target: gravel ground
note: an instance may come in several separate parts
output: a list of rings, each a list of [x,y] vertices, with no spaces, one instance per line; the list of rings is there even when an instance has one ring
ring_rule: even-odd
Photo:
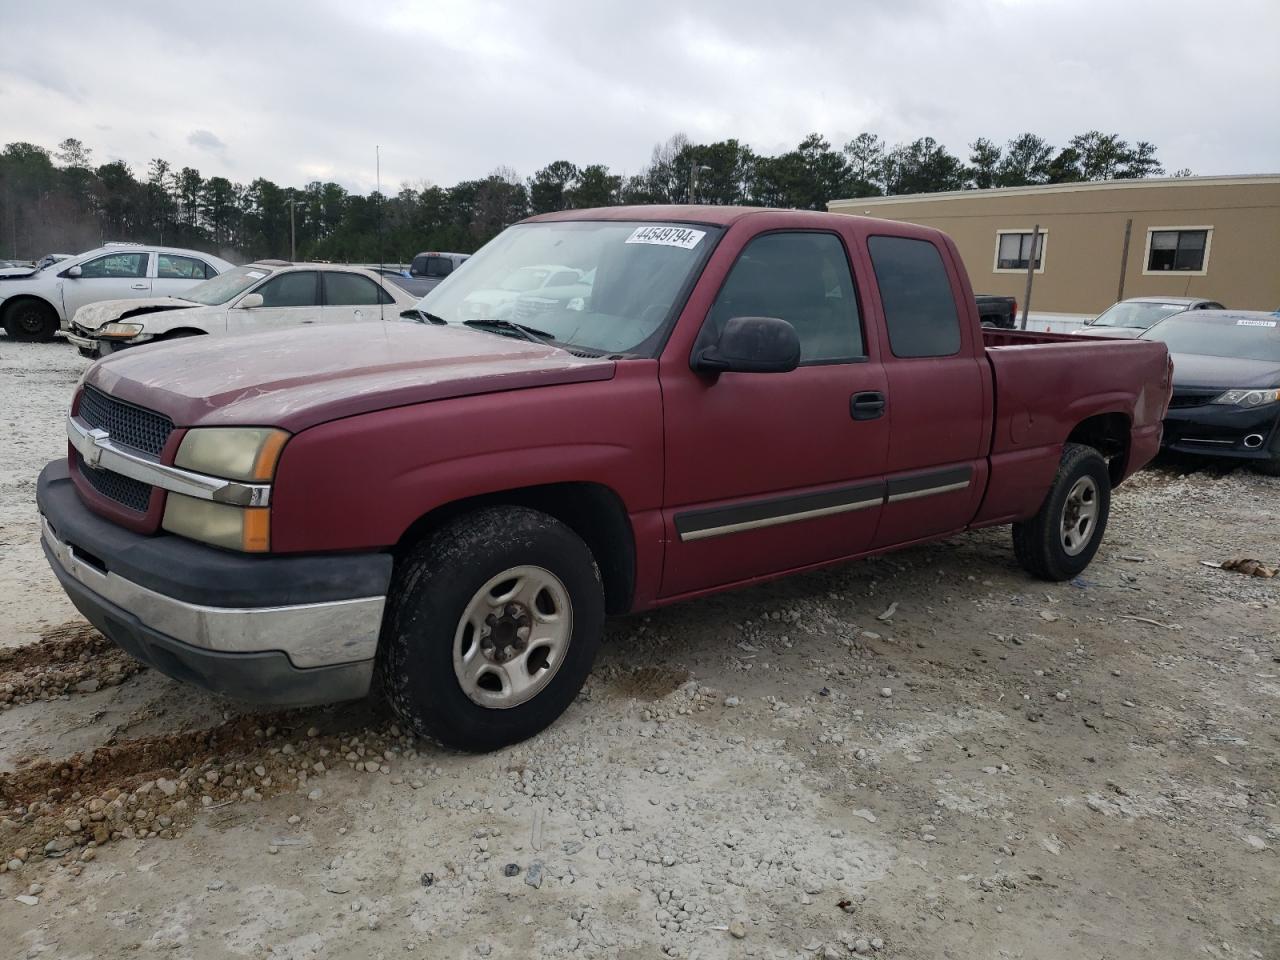
[[[456,756],[407,739],[375,703],[266,715],[217,699],[136,667],[93,634],[64,599],[38,549],[32,491],[39,466],[64,452],[61,419],[82,363],[65,344],[19,346],[0,339],[0,395],[10,426],[0,476],[0,939],[19,957],[335,957],[896,957],[1274,958],[1280,956],[1280,625],[1280,582],[1203,566],[1239,555],[1280,561],[1280,481],[1200,463],[1161,463],[1118,491],[1106,543],[1084,578],[1067,585],[1033,583],[1014,565],[1006,531],[999,529],[616,622],[586,692],[548,733],[487,757]]]

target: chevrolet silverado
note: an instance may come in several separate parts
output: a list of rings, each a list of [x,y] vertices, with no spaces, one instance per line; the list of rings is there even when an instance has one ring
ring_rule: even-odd
[[[576,697],[591,667],[606,618],[992,525],[1012,524],[1015,557],[1035,577],[1059,581],[1079,575],[1100,547],[1113,488],[1156,454],[1171,387],[1171,365],[1164,344],[984,330],[956,247],[944,233],[915,225],[826,213],[718,207],[650,207],[561,212],[532,218],[506,230],[400,320],[224,338],[201,338],[114,355],[91,366],[75,392],[67,422],[69,454],[43,470],[37,489],[46,556],[73,602],[101,631],[139,659],[172,676],[238,698],[291,705],[366,696],[376,676],[393,709],[417,732],[457,748],[488,751],[546,728]],[[550,262],[595,277],[577,308],[535,315],[537,327],[475,311],[521,271]]]

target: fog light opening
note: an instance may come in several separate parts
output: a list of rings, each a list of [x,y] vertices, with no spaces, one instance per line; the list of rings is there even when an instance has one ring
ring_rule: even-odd
[[[1243,445],[1249,449],[1255,449],[1261,446],[1265,438],[1260,434],[1254,434],[1246,435],[1243,440]]]

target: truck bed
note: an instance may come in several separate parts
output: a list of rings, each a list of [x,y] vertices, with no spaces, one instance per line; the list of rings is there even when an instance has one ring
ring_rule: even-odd
[[[1133,438],[1133,455],[1115,464],[1112,480],[1117,483],[1152,456],[1159,443],[1160,427],[1171,392],[1170,362],[1163,343],[1141,340],[1119,341],[1050,333],[984,329],[983,334],[986,357],[992,371],[995,407],[991,448],[991,488],[976,523],[1000,522],[1018,510],[1034,512],[1057,468],[1063,438],[1088,420],[1099,433]]]

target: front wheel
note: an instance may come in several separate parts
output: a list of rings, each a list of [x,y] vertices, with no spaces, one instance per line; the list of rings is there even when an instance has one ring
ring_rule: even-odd
[[[27,298],[12,304],[4,311],[3,322],[4,329],[9,336],[20,341],[53,341],[60,325],[58,315],[50,305],[37,299]]]
[[[523,740],[546,728],[571,704],[588,675],[602,636],[606,605],[598,570],[588,547],[571,529],[551,516],[523,507],[489,507],[458,518],[419,543],[397,567],[384,624],[378,665],[383,688],[392,708],[416,733],[456,749],[483,752]]]
[[[1100,546],[1109,515],[1111,488],[1107,462],[1095,448],[1079,444],[1069,443],[1064,446],[1059,468],[1046,498],[1039,511],[1032,519],[1013,524],[1013,541],[1017,560],[1032,575],[1048,581],[1070,580],[1081,573],[1089,564]]]

